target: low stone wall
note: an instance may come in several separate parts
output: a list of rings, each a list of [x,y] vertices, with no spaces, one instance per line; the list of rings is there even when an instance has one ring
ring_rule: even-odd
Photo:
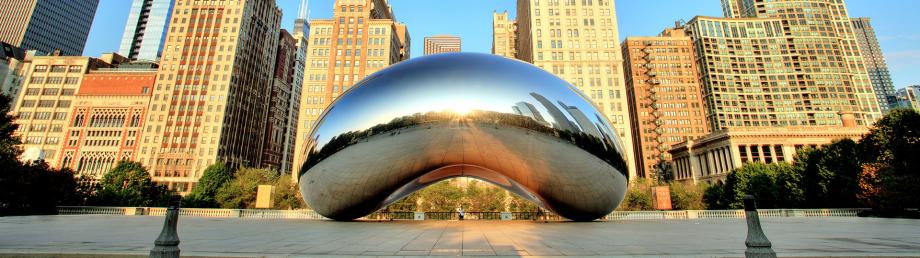
[[[188,217],[236,218],[327,220],[313,210],[271,210],[249,209],[216,209],[182,208],[179,216]],[[606,216],[602,220],[608,221],[641,220],[694,219],[740,219],[745,217],[743,210],[684,210],[680,211],[616,211]],[[102,207],[80,206],[61,206],[57,208],[58,215],[111,215],[134,216],[164,216],[167,208],[149,207]],[[791,217],[857,217],[857,213],[865,209],[762,209],[758,211],[761,218]],[[547,220],[556,221],[565,219],[555,214],[549,213],[525,212],[466,212],[465,219],[472,220]],[[438,220],[448,220],[457,219],[456,212],[377,212],[361,219],[366,220],[417,220],[421,219]]]

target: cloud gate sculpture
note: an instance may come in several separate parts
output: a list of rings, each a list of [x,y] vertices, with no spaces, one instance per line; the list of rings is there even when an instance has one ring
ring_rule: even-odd
[[[562,216],[575,221],[595,220],[613,211],[624,198],[628,179],[627,165],[619,138],[606,119],[586,97],[567,82],[530,64],[493,55],[464,53],[428,56],[403,62],[369,76],[332,103],[316,124],[307,143],[307,157],[299,172],[299,187],[306,202],[319,214],[337,220],[351,220],[367,215],[433,183],[453,177],[472,177],[491,182]]]

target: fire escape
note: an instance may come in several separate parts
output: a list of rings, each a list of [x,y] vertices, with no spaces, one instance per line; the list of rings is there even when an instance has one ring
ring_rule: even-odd
[[[663,135],[663,123],[661,119],[663,116],[661,113],[659,101],[659,87],[661,84],[655,67],[653,63],[654,59],[652,56],[652,42],[647,42],[642,50],[643,54],[642,58],[645,60],[645,74],[647,77],[646,83],[648,86],[648,94],[646,98],[651,110],[649,113],[652,119],[651,143],[656,146],[653,152],[648,154],[655,156],[652,175],[647,176],[663,182],[667,176],[666,159],[667,151],[670,147]]]

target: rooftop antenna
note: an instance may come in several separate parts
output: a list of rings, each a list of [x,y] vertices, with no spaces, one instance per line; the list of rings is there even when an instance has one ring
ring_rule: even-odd
[[[306,20],[309,19],[309,1],[307,0],[301,0],[301,3],[298,15],[298,19]]]

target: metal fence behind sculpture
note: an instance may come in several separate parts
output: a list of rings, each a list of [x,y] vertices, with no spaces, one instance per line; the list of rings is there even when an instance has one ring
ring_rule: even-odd
[[[191,217],[276,219],[296,219],[323,220],[327,219],[312,210],[269,210],[247,209],[216,209],[182,208],[179,216]],[[603,221],[643,220],[698,219],[739,219],[745,217],[743,210],[684,210],[682,211],[615,211],[602,218]],[[166,208],[148,207],[100,207],[78,206],[61,206],[56,209],[60,215],[116,215],[139,216],[165,216]],[[856,217],[859,212],[868,209],[762,209],[757,211],[761,218],[797,217]],[[510,212],[512,220],[534,220],[561,221],[566,220],[557,214],[537,212]],[[414,212],[376,212],[360,219],[363,220],[415,220]],[[501,212],[465,212],[464,220],[502,220]],[[425,220],[457,220],[459,215],[455,212],[425,212]]]

